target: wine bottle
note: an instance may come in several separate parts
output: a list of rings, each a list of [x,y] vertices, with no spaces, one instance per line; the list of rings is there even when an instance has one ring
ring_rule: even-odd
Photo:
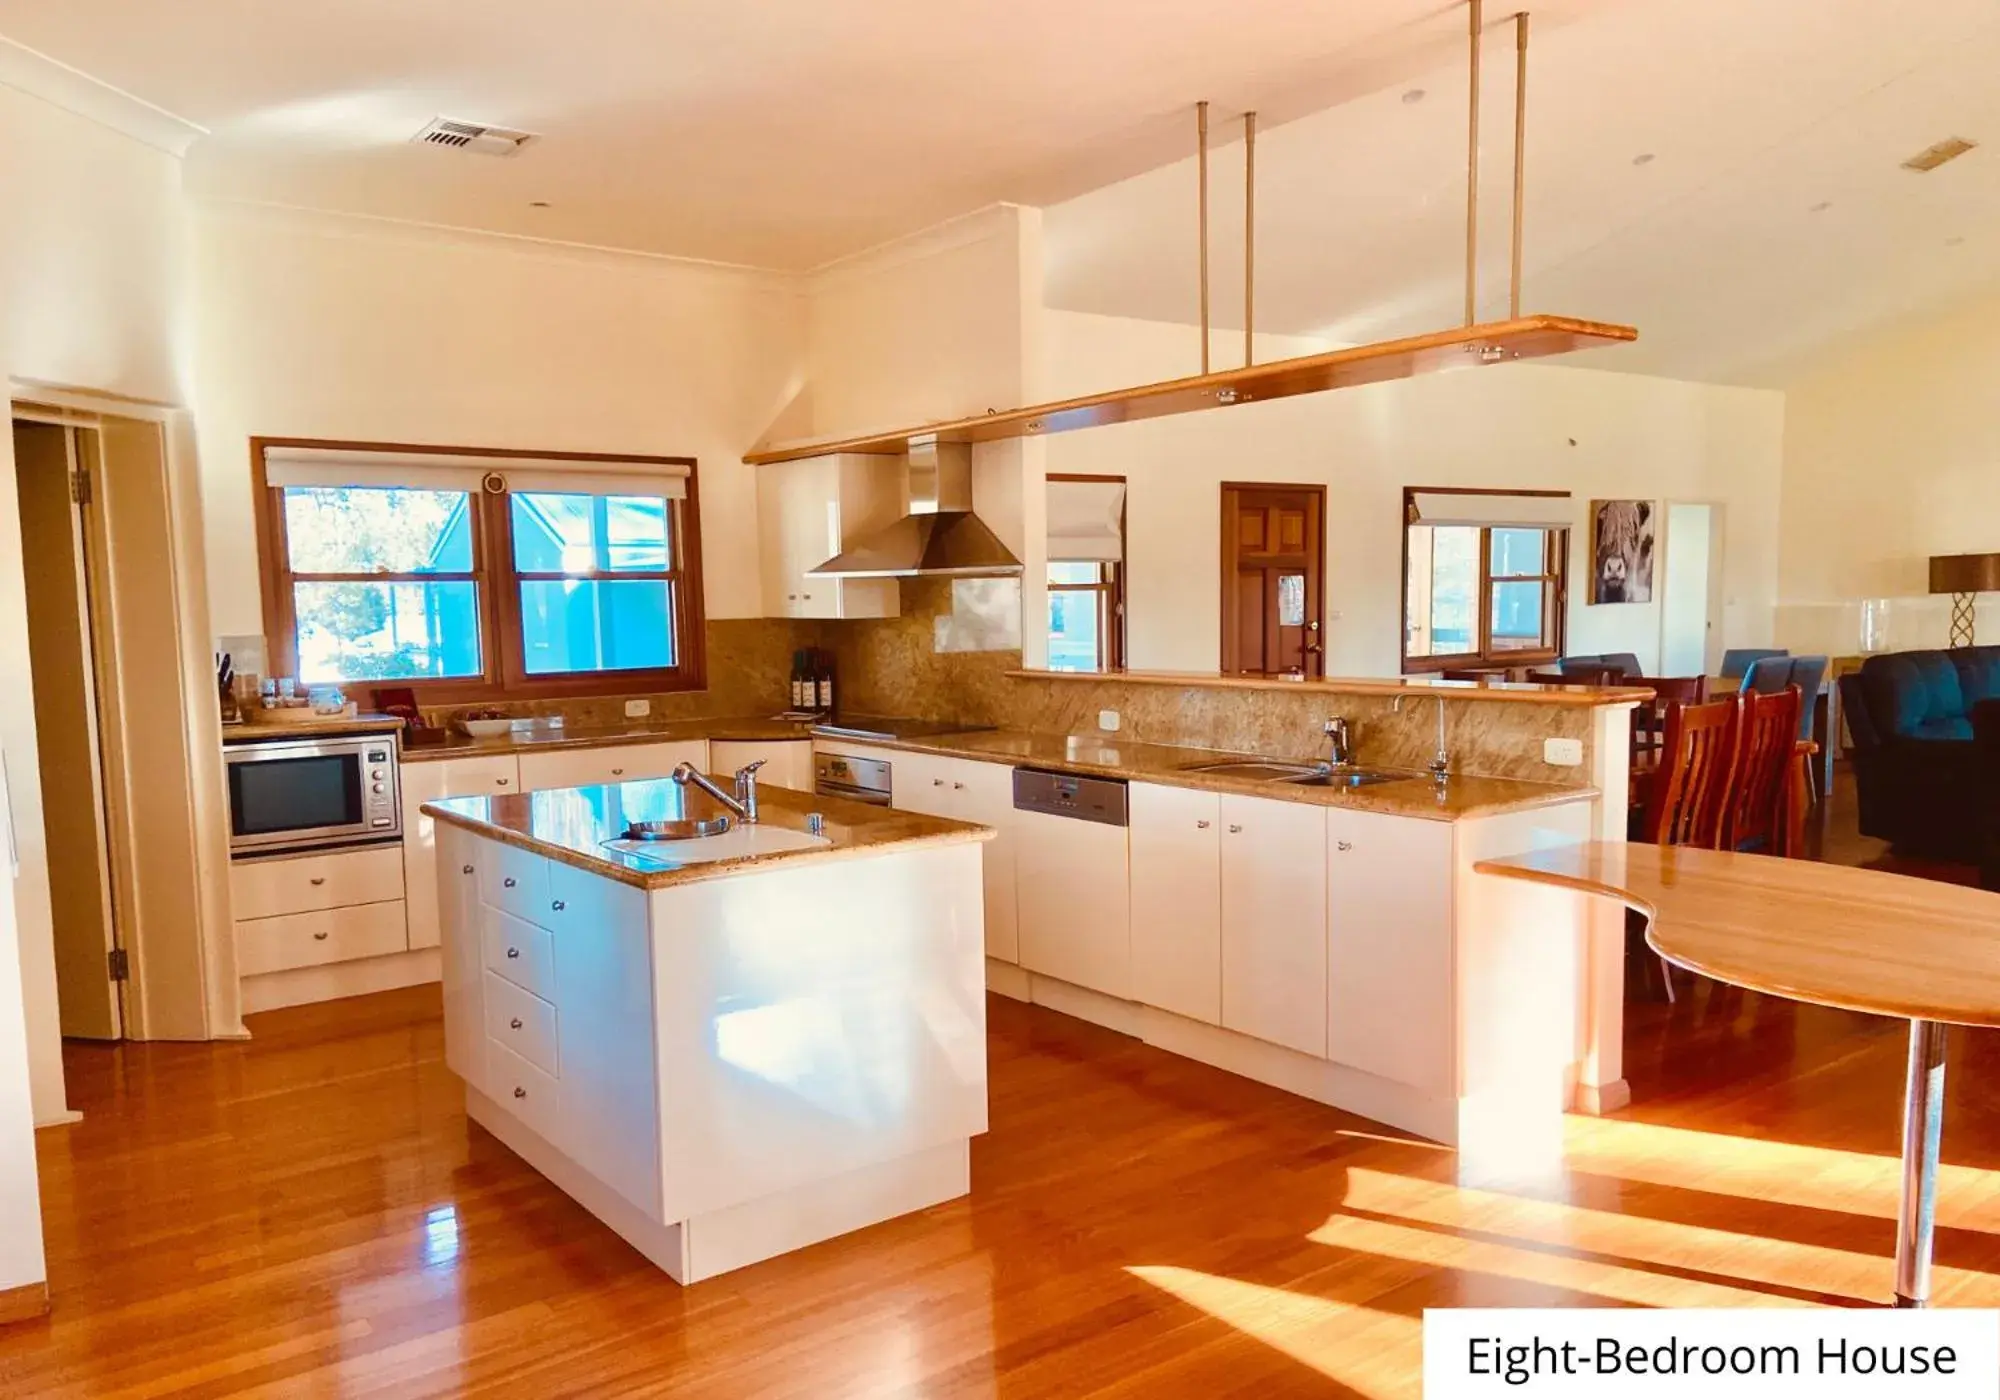
[[[817,705],[821,711],[831,714],[834,709],[834,676],[833,659],[831,653],[821,652],[819,656],[817,692]]]
[[[810,707],[806,704],[805,690],[805,680],[806,670],[804,652],[794,650],[790,680],[790,707],[795,710],[803,710]]]

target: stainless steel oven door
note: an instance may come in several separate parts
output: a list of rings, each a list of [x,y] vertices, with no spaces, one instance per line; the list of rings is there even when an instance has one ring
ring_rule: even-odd
[[[233,856],[395,840],[401,836],[401,808],[396,740],[391,733],[231,745],[225,749]]]
[[[892,765],[888,762],[838,754],[820,753],[815,757],[815,794],[887,807],[893,802]]]

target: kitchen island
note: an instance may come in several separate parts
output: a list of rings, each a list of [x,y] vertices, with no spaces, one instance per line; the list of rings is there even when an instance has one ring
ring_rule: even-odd
[[[967,1193],[970,1137],[986,1130],[986,1087],[981,826],[765,788],[759,821],[718,836],[652,845],[621,840],[629,822],[712,817],[720,811],[699,793],[659,780],[437,801],[423,808],[437,822],[447,1064],[465,1082],[469,1115],[680,1283],[690,1283]]]

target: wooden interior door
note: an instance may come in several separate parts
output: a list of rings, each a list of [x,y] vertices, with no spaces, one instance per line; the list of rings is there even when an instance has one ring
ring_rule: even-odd
[[[1222,489],[1222,620],[1221,669],[1225,674],[1323,676],[1322,597],[1323,593],[1325,488],[1321,487],[1225,483]]]

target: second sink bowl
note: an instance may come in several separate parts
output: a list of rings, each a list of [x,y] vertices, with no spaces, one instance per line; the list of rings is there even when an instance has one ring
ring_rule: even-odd
[[[1187,765],[1179,771],[1260,782],[1340,788],[1355,788],[1410,779],[1418,775],[1400,771],[1352,767],[1332,768],[1325,766],[1261,760],[1231,760]]]

